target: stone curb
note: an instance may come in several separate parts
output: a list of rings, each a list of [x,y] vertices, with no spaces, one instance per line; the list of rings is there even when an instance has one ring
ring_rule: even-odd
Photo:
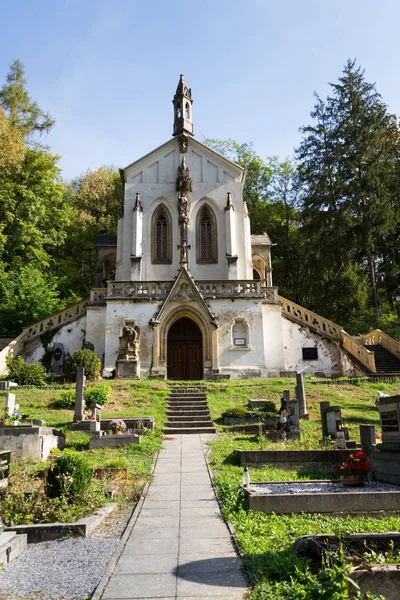
[[[254,582],[254,578],[252,573],[246,565],[243,554],[241,552],[236,540],[234,526],[230,522],[225,519],[222,512],[223,506],[217,494],[217,491],[213,479],[213,473],[210,465],[208,460],[208,456],[212,450],[208,446],[207,452],[204,454],[207,468],[210,478],[215,497],[219,506],[223,520],[227,527],[230,534],[233,545],[237,554],[240,558],[242,562],[242,568],[245,578],[250,587]],[[218,435],[216,432],[214,439],[217,439]]]
[[[31,525],[21,525],[10,527],[6,527],[4,531],[13,531],[18,534],[27,534],[27,540],[28,544],[44,542],[45,541],[53,541],[65,537],[89,537],[96,527],[113,511],[117,504],[111,503],[103,507],[99,508],[93,514],[83,518],[76,522],[72,523],[55,523]]]
[[[138,519],[146,497],[151,481],[148,481],[143,488],[140,499],[133,510],[130,518],[126,527],[114,552],[109,561],[102,577],[91,597],[91,600],[100,600],[111,577],[115,569],[117,563],[124,549],[127,542]],[[150,473],[151,476],[154,472],[159,455],[159,451],[154,459]]]

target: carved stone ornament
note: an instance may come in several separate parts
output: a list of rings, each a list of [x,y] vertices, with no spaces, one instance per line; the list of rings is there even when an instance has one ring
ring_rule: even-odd
[[[119,349],[118,358],[121,359],[136,361],[139,359],[140,331],[138,326],[129,325],[125,325],[122,332],[122,335],[119,339]]]
[[[178,196],[178,206],[179,218],[179,222],[183,222],[188,223],[189,219],[190,203],[188,198],[185,193],[179,193]]]
[[[194,292],[189,288],[188,284],[184,283],[182,283],[180,287],[176,292],[171,299],[171,301],[184,301],[193,300],[197,299],[197,298]]]
[[[183,154],[187,152],[188,148],[188,138],[187,136],[182,134],[178,138],[180,153]]]
[[[188,192],[192,191],[192,179],[190,175],[190,171],[186,163],[185,155],[183,156],[181,164],[178,168],[178,174],[176,182],[176,187],[177,191]]]

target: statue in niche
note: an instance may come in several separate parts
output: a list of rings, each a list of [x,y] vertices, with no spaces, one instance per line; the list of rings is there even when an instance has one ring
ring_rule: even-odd
[[[189,169],[186,163],[185,155],[183,156],[181,164],[178,168],[178,174],[176,183],[176,187],[177,191],[181,191],[183,192],[188,191],[192,191],[192,181]]]
[[[125,325],[122,332],[122,336],[119,338],[120,342],[119,353],[119,357],[128,360],[137,361],[139,358],[140,330],[138,326],[129,325]]]

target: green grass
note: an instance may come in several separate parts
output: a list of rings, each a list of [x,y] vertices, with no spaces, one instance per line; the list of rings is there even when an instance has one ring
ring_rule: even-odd
[[[225,514],[235,527],[237,540],[254,577],[254,584],[249,600],[311,599],[336,600],[347,597],[343,567],[324,568],[318,576],[311,573],[304,562],[297,560],[291,549],[293,541],[299,536],[322,533],[379,532],[400,530],[400,519],[395,516],[378,518],[370,517],[339,517],[315,514],[285,515],[266,515],[245,510],[239,486],[243,470],[235,463],[235,449],[315,449],[321,447],[321,434],[319,402],[326,401],[341,407],[343,425],[349,427],[351,439],[359,440],[359,423],[375,424],[379,433],[379,420],[375,402],[378,389],[392,395],[400,392],[400,384],[368,384],[332,386],[311,383],[311,378],[305,377],[305,385],[310,421],[301,421],[301,440],[273,443],[262,437],[226,432],[222,426],[221,415],[226,409],[237,406],[246,407],[249,398],[265,398],[279,405],[283,390],[290,389],[294,398],[295,380],[289,378],[265,379],[225,382],[200,382],[207,385],[207,396],[212,417],[217,425],[219,437],[212,445],[211,463],[220,496],[224,503]],[[92,468],[103,467],[127,467],[129,477],[141,487],[148,478],[153,458],[161,443],[161,430],[165,417],[168,382],[115,380],[110,382],[112,390],[110,401],[102,412],[102,417],[144,416],[151,415],[155,417],[156,431],[145,435],[141,445],[118,449],[104,449],[88,450],[89,435],[81,432],[69,432],[68,428],[72,421],[73,410],[52,409],[52,403],[58,394],[57,390],[16,390],[20,411],[29,414],[29,418],[42,418],[49,425],[63,429],[67,435],[67,445],[85,452]],[[273,481],[317,478],[315,473],[301,474],[267,466],[251,470],[252,479]]]
[[[326,401],[341,407],[343,425],[349,427],[351,439],[359,440],[359,424],[366,423],[376,425],[376,433],[380,434],[378,412],[375,405],[378,390],[391,394],[399,393],[400,384],[368,384],[332,386],[312,384],[307,377],[305,385],[310,421],[301,421],[301,440],[273,443],[260,436],[231,433],[221,426],[220,416],[223,411],[234,406],[246,406],[249,398],[263,398],[275,401],[278,406],[284,389],[290,389],[294,398],[295,379],[277,379],[211,384],[208,397],[212,414],[221,435],[211,444],[212,450],[210,460],[220,498],[223,502],[225,516],[234,526],[238,543],[247,565],[251,570],[254,580],[249,600],[313,599],[336,600],[348,597],[346,581],[347,565],[339,565],[322,569],[319,574],[312,573],[305,562],[296,558],[292,550],[293,541],[302,535],[329,533],[341,536],[348,533],[399,531],[400,518],[396,516],[369,517],[361,516],[344,517],[315,514],[269,515],[259,512],[247,511],[244,497],[239,487],[243,469],[237,464],[234,451],[238,449],[246,450],[267,449],[321,449],[321,434],[319,402]],[[279,469],[272,466],[264,466],[257,469],[250,469],[252,481],[275,481],[328,478],[326,474],[320,475],[310,472],[306,474]]]
[[[161,446],[162,427],[165,420],[167,389],[167,382],[125,381],[111,381],[112,391],[110,401],[102,411],[102,417],[154,416],[155,422],[155,430],[146,432],[142,435],[141,444],[120,448],[102,448],[89,450],[89,433],[74,431],[68,430],[73,421],[74,409],[58,409],[53,406],[54,400],[64,390],[50,389],[15,389],[16,401],[20,406],[19,412],[29,415],[29,419],[42,419],[49,426],[62,430],[66,436],[66,446],[82,452],[93,470],[97,468],[116,468],[126,469],[127,473],[119,476],[120,495],[119,499],[122,503],[127,496],[132,503],[137,499],[145,483],[149,480],[154,457]],[[113,487],[111,480],[103,483],[94,482],[90,499],[86,499],[87,504],[78,500],[72,504],[59,506],[57,502],[45,504],[43,498],[25,499],[24,490],[38,489],[38,476],[56,457],[59,452],[53,452],[47,463],[39,462],[33,465],[28,461],[12,462],[12,472],[15,478],[19,475],[18,486],[14,491],[15,501],[5,497],[0,505],[8,517],[19,523],[36,522],[47,522],[61,514],[67,515],[70,520],[75,520],[99,506],[103,505],[109,501],[107,494]],[[5,392],[0,392],[0,403],[5,402]]]

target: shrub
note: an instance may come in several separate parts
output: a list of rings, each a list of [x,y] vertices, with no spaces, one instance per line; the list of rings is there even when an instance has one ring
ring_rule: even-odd
[[[278,418],[278,414],[274,405],[274,410],[272,411],[267,410],[263,408],[255,408],[249,411],[249,415],[254,418],[258,418],[261,420],[267,419]]]
[[[7,378],[21,385],[27,385],[40,386],[45,384],[47,380],[45,368],[38,362],[26,363],[24,359],[20,356],[14,359],[7,358],[6,363],[9,371]]]
[[[223,413],[222,412],[222,417],[230,417],[241,418],[245,418],[249,416],[249,414],[248,410],[244,407],[234,407],[227,410]]]
[[[50,468],[47,473],[45,487],[46,494],[49,498],[66,497],[70,502],[87,492],[90,486],[92,478],[92,472],[85,458],[74,450],[66,449]]]
[[[55,399],[53,403],[53,407],[56,408],[65,409],[74,408],[76,394],[75,390],[69,390],[63,392]]]
[[[77,368],[85,368],[85,375],[88,380],[92,380],[100,375],[100,360],[92,350],[84,349],[86,350],[78,350],[66,359],[65,364],[64,373],[67,379],[71,381],[75,381]]]
[[[112,388],[105,384],[99,384],[101,385],[91,387],[86,389],[85,394],[85,400],[87,405],[92,403],[96,403],[103,406],[108,402]]]

